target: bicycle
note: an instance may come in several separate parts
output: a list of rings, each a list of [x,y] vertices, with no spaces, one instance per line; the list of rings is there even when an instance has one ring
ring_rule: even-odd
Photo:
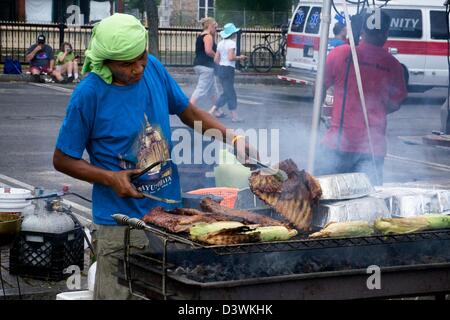
[[[256,45],[251,53],[250,59],[253,67],[256,72],[266,73],[270,71],[274,65],[275,61],[279,60],[283,61],[286,55],[287,36],[287,32],[283,32],[281,36],[277,37],[274,41],[269,41],[269,37],[272,35],[267,35],[263,36],[264,44]],[[271,44],[278,43],[278,47],[276,52]]]

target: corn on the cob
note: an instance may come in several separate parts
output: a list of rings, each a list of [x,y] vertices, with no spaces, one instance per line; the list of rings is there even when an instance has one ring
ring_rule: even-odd
[[[421,216],[407,218],[385,218],[379,219],[375,222],[374,226],[377,231],[383,234],[402,234],[435,229],[441,229],[450,228],[450,216],[444,215],[425,215]]]
[[[318,232],[314,233],[309,236],[311,238],[318,238],[339,237],[362,236],[369,236],[373,234],[374,230],[372,226],[366,221],[350,221],[346,222],[332,222],[327,224],[323,229]]]

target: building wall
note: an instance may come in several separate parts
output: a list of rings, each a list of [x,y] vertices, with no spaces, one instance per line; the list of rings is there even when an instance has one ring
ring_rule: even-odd
[[[170,25],[179,25],[198,26],[198,0],[172,0],[172,11],[170,19]]]

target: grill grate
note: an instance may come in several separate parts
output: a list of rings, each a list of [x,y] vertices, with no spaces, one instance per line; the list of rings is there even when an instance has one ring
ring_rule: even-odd
[[[396,235],[378,235],[363,237],[342,238],[322,239],[309,239],[305,238],[285,241],[224,245],[210,246],[201,244],[193,241],[188,238],[187,234],[175,235],[167,232],[158,227],[147,224],[146,231],[151,233],[156,236],[164,238],[171,242],[183,244],[195,248],[209,249],[214,251],[217,255],[228,255],[254,253],[265,253],[317,249],[328,248],[361,246],[374,245],[380,245],[435,240],[450,240],[450,229],[426,231],[408,234]]]

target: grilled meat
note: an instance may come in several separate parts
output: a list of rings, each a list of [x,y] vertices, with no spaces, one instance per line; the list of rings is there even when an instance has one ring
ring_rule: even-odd
[[[253,233],[246,233],[250,229],[244,226],[230,229],[225,229],[214,232],[198,237],[198,241],[208,244],[213,245],[228,245],[235,244],[256,242],[260,241],[260,233],[257,232]]]
[[[281,226],[285,224],[277,220],[258,214],[252,213],[248,211],[233,209],[222,206],[218,203],[209,198],[204,198],[201,202],[200,206],[204,210],[214,215],[227,216],[228,220],[232,220],[241,219],[248,224],[257,224],[263,226]]]
[[[287,159],[279,164],[279,168],[287,173],[289,179],[282,183],[274,176],[265,174],[262,172],[254,172],[249,179],[250,187],[254,194],[282,215],[300,230],[309,231],[312,218],[312,203],[320,198],[321,194],[321,189],[319,184],[313,177],[303,170],[299,171],[295,163],[291,159]]]
[[[169,231],[174,233],[178,233],[188,231],[191,226],[195,223],[202,222],[208,223],[218,221],[213,217],[208,215],[202,214],[198,210],[199,214],[189,215],[184,215],[176,214],[164,211],[164,209],[160,207],[154,207],[149,213],[145,215],[143,219],[146,223],[150,223],[163,228]]]

